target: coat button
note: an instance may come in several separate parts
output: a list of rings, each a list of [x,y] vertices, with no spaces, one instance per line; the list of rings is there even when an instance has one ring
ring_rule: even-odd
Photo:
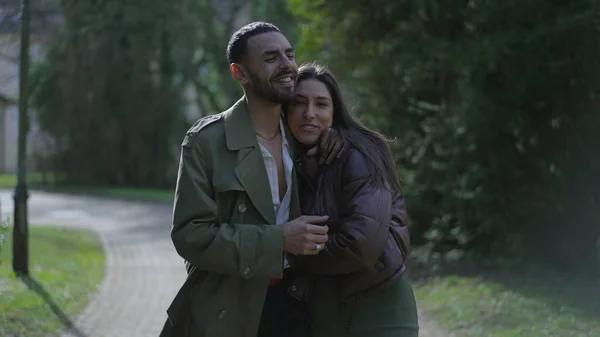
[[[218,317],[220,319],[224,318],[224,317],[226,313],[226,312],[227,311],[223,310],[219,312]]]
[[[243,274],[245,275],[249,275],[251,271],[250,267],[245,267],[243,270]]]
[[[242,204],[238,205],[238,212],[241,213],[245,213],[247,209],[247,208],[245,204]]]
[[[291,288],[292,292],[296,292],[297,291],[297,287],[296,286],[292,286]]]

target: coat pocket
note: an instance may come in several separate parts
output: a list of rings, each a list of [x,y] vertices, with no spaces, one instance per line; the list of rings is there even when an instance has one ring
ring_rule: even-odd
[[[219,223],[239,224],[261,224],[265,222],[260,214],[250,199],[246,191],[237,180],[232,180],[230,181],[223,181],[215,183],[214,187],[215,195],[218,207],[218,219]]]
[[[229,180],[225,181],[217,181],[214,186],[215,195],[218,207],[218,219],[219,223],[243,223],[248,208],[247,201],[248,199],[247,194],[244,189],[237,180]]]

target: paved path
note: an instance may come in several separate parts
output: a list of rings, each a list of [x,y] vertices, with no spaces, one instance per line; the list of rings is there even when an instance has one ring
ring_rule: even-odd
[[[81,333],[73,332],[64,336],[109,337],[157,337],[166,319],[165,311],[185,278],[185,269],[182,261],[176,253],[169,238],[171,206],[166,204],[120,201],[88,197],[78,197],[32,191],[29,201],[29,223],[34,224],[86,228],[94,230],[101,235],[106,252],[106,265],[105,278],[97,293],[80,317],[75,321],[75,325]],[[12,215],[12,191],[2,190],[0,196],[3,216]]]
[[[161,203],[127,201],[90,197],[80,197],[32,191],[29,200],[29,222],[33,224],[92,229],[101,235],[106,252],[106,265],[105,278],[89,305],[75,322],[76,330],[68,333],[62,337],[157,337],[166,319],[165,311],[185,278],[185,270],[182,260],[175,252],[169,237],[171,217],[171,204]],[[441,330],[420,316],[421,337],[447,337]],[[0,199],[2,216],[12,216],[12,190],[0,190]]]

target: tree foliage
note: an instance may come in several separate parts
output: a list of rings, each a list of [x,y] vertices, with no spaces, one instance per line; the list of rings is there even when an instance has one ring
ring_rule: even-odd
[[[597,1],[459,1],[407,0],[393,1],[289,0],[293,13],[302,18],[300,46],[307,57],[325,60],[347,85],[360,103],[360,112],[372,126],[396,138],[395,146],[405,183],[416,241],[438,247],[483,253],[521,254],[527,248],[538,247],[544,258],[556,261],[583,261],[593,253],[593,242],[600,233],[600,185],[588,183],[600,166],[598,156],[592,155],[600,140],[595,130],[600,126],[597,91],[600,79],[598,27],[600,20]]]
[[[53,151],[44,167],[60,173],[66,183],[96,185],[169,186],[174,181],[177,150],[183,131],[198,116],[194,110],[202,115],[223,111],[239,98],[242,92],[240,87],[231,77],[225,51],[231,34],[249,21],[277,17],[276,23],[290,29],[294,26],[285,1],[206,0],[148,1],[86,1],[62,1],[61,10],[65,23],[60,32],[51,42],[47,57],[44,61],[35,65],[32,77],[32,105],[41,128],[52,142]]]
[[[173,144],[172,132],[182,127],[181,100],[182,81],[178,76],[180,70],[173,49],[184,25],[177,21],[182,16],[177,1],[86,1],[63,1],[62,8],[65,25],[52,42],[45,61],[36,65],[32,75],[32,103],[41,127],[54,141],[54,152],[51,158],[53,169],[61,173],[68,183],[108,185],[166,186],[173,167]]]
[[[62,1],[61,8],[65,23],[60,32],[51,42],[47,57],[43,62],[36,64],[32,76],[32,103],[42,130],[49,136],[54,151],[45,165],[65,178],[66,183],[97,185],[169,186],[173,182],[177,150],[183,131],[198,116],[194,110],[202,115],[223,111],[239,98],[242,92],[240,87],[231,77],[225,53],[230,34],[251,20],[278,16],[280,25],[294,27],[284,0],[248,2],[244,0],[182,0],[165,2],[132,0],[124,2],[115,0],[103,1]]]
[[[237,29],[253,19],[276,23],[297,49],[299,61],[319,60],[329,65],[340,78],[357,113],[374,128],[396,139],[394,146],[411,214],[414,242],[440,251],[455,249],[476,254],[523,254],[534,250],[551,263],[588,262],[594,255],[594,243],[600,235],[600,187],[595,178],[600,170],[600,158],[596,153],[600,145],[598,102],[600,75],[599,4],[593,0],[562,1],[412,0],[385,1],[339,0],[229,0],[121,1],[62,1],[65,25],[51,45],[46,61],[36,66],[32,78],[34,88],[32,102],[43,130],[54,140],[53,169],[64,174],[69,183],[147,186],[168,186],[173,179],[178,144],[189,121],[184,94],[194,88],[194,103],[202,114],[216,113],[228,107],[242,94],[239,85],[231,79],[225,53],[228,38]]]

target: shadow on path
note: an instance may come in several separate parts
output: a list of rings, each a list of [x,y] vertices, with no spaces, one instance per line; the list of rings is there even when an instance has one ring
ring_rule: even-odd
[[[38,294],[48,306],[55,315],[64,326],[64,327],[68,329],[71,334],[76,337],[88,337],[76,328],[74,324],[71,320],[53,300],[46,290],[33,278],[29,276],[25,275],[18,275],[18,278],[31,290]]]

